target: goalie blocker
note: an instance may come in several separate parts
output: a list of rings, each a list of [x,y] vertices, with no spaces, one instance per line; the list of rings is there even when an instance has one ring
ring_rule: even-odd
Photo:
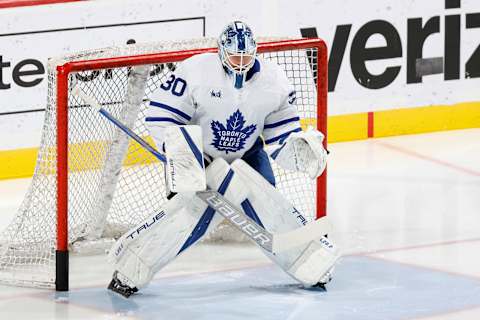
[[[144,287],[158,271],[193,244],[212,231],[224,219],[220,214],[214,215],[214,210],[210,208],[192,192],[182,192],[168,201],[162,211],[151,216],[120,238],[110,252],[110,258],[126,283],[133,287]],[[263,177],[241,160],[236,160],[231,166],[222,159],[216,159],[206,170],[207,182],[208,186],[223,195],[235,206],[242,209],[250,218],[270,232],[277,233],[289,232],[305,224],[306,219],[294,208]],[[317,240],[291,248],[273,255],[270,251],[264,250],[268,257],[294,278],[306,286],[316,285],[332,267],[339,255],[337,250],[330,241],[319,234]]]

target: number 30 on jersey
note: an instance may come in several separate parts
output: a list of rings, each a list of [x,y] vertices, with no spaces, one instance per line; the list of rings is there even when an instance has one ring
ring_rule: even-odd
[[[185,80],[181,78],[176,78],[175,75],[171,74],[168,79],[168,80],[163,83],[160,87],[165,90],[168,91],[172,90],[171,91],[172,94],[179,97],[183,95],[185,91],[187,84]]]

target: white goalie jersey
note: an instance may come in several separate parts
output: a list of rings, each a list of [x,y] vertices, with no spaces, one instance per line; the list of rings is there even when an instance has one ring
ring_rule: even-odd
[[[194,56],[182,62],[152,96],[145,120],[159,149],[163,146],[164,128],[171,125],[197,124],[202,127],[204,152],[212,158],[221,157],[230,163],[234,160],[242,157],[253,145],[259,136],[263,136],[265,143],[270,145],[281,144],[291,133],[301,131],[298,114],[295,105],[295,93],[284,72],[279,66],[272,62],[257,58],[254,65],[247,73],[247,80],[241,90],[233,87],[231,78],[225,71],[217,54],[207,53]]]

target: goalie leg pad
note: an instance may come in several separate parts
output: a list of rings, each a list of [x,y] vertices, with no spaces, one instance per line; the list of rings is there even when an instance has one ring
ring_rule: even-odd
[[[178,194],[170,200],[166,202],[164,209],[143,221],[120,238],[111,249],[109,255],[109,261],[114,264],[114,268],[129,280],[135,287],[139,288],[146,285],[157,271],[174,259],[181,247],[194,228],[206,207],[201,201],[192,195]]]
[[[156,272],[162,268],[216,227],[224,219],[219,215],[214,213],[203,201],[196,197],[194,193],[180,193],[165,203],[165,208],[158,213],[152,215],[133,228],[119,239],[110,250],[109,259],[114,265],[115,270],[127,278],[132,287],[140,288],[148,284]],[[223,194],[229,186],[233,173],[228,165],[222,158],[213,162],[207,169],[207,174],[210,187],[216,189]]]
[[[236,205],[241,206],[248,215],[265,227],[265,229],[273,233],[285,232],[293,230],[307,223],[306,218],[296,209],[272,186],[258,173],[242,160],[235,160],[231,166],[235,174],[229,189],[225,195],[227,199],[231,201]],[[328,270],[332,268],[339,255],[338,251],[329,239],[319,235],[318,240],[289,249],[272,255],[265,251],[266,255],[294,278],[306,286],[311,286],[316,284]]]
[[[338,258],[338,254],[336,254],[329,240],[323,237],[320,241],[312,241],[287,270],[287,273],[307,286],[313,286],[324,281],[323,279],[325,274],[330,271]],[[327,282],[331,279],[327,280]]]

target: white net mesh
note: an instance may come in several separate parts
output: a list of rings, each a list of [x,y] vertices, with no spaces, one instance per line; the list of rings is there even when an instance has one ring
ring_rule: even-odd
[[[137,144],[129,140],[113,125],[75,96],[69,94],[68,123],[68,149],[69,161],[68,194],[69,244],[74,245],[99,238],[115,238],[148,215],[158,211],[166,200],[165,195],[163,166]],[[50,61],[48,75],[48,97],[40,149],[33,179],[27,194],[16,216],[0,237],[0,281],[9,284],[28,286],[52,287],[54,282],[56,235],[56,137],[57,133],[56,116],[56,66],[70,61],[117,57],[132,57],[142,54],[177,51],[186,49],[215,47],[215,39],[201,39],[191,41],[122,46],[80,53]],[[142,66],[82,71],[70,75],[69,86],[79,85],[85,93],[95,99],[116,118],[130,126],[137,134],[148,139],[149,134],[143,120],[149,97],[176,67],[176,62]],[[275,61],[284,68],[297,93],[297,106],[303,125],[315,126],[317,115],[317,97],[315,80],[317,65],[315,48],[262,53],[263,57]],[[311,218],[315,217],[316,199],[316,184],[302,174],[285,172],[273,164],[278,188],[299,210]],[[215,239],[224,238],[226,234],[239,234],[230,231],[216,234]],[[136,74],[141,73],[142,69],[148,72],[146,82]],[[100,224],[103,228],[91,228]]]

